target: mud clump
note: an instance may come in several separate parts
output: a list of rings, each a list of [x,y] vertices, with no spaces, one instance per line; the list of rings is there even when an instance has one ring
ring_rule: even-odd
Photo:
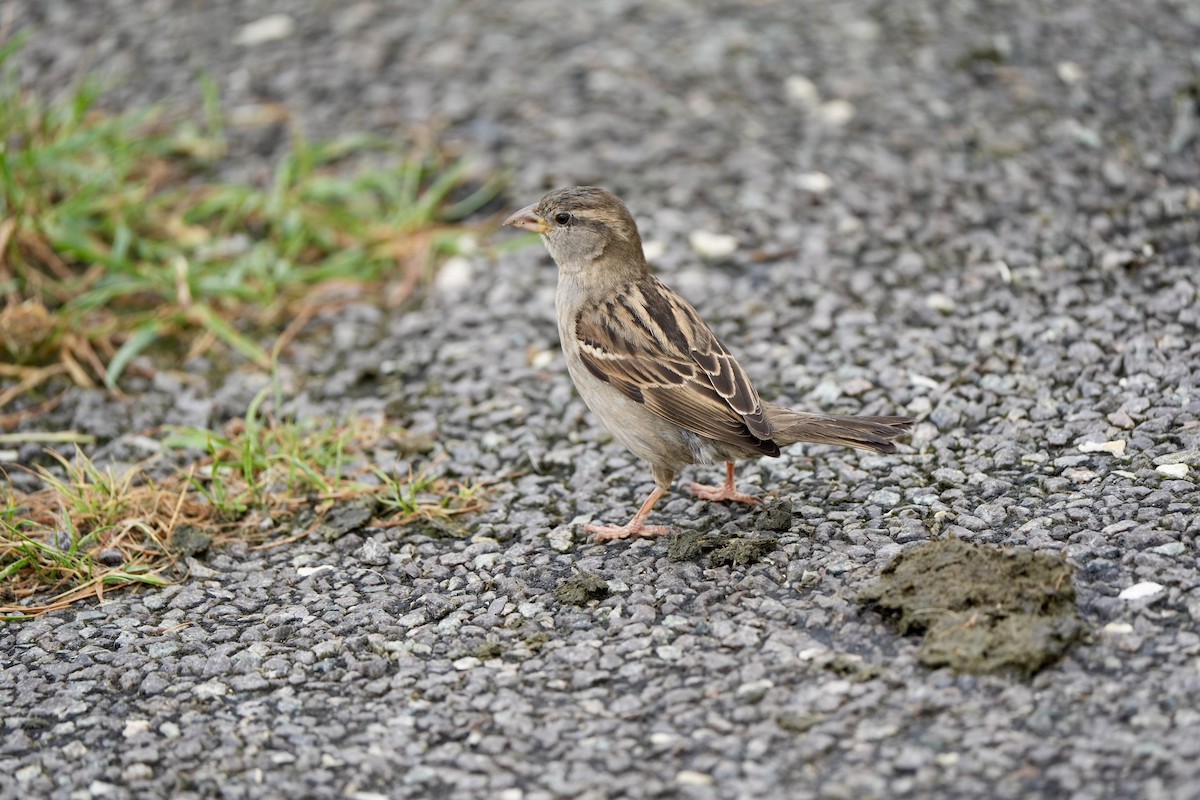
[[[668,542],[668,558],[673,561],[696,561],[706,553],[726,545],[730,537],[694,530],[685,530],[673,535]]]
[[[184,525],[176,529],[171,535],[169,547],[170,551],[180,556],[197,556],[207,551],[211,545],[212,537],[194,526]]]
[[[785,498],[770,500],[763,506],[762,510],[754,522],[754,529],[761,531],[768,531],[781,532],[789,530],[793,521],[793,507],[791,501]]]
[[[710,554],[710,566],[743,566],[759,562],[764,555],[777,547],[777,538],[772,536],[764,536],[753,538],[709,533],[695,530],[681,532],[672,536],[668,544],[668,558],[673,561],[698,561],[706,554]]]
[[[470,654],[482,660],[487,660],[497,658],[503,655],[504,651],[504,647],[499,642],[491,641],[485,641],[478,644]]]
[[[857,683],[867,682],[883,674],[883,670],[879,665],[867,663],[858,658],[845,655],[837,654],[822,666],[828,671]]]
[[[710,561],[713,566],[744,566],[758,562],[768,553],[776,548],[777,542],[774,537],[761,537],[757,538],[739,538],[731,540],[711,554]]]
[[[790,733],[801,734],[806,732],[820,723],[823,718],[815,714],[804,714],[792,712],[784,712],[777,717],[776,722],[779,728]]]
[[[1061,557],[1020,549],[981,546],[952,538],[926,543],[895,558],[882,572],[880,582],[859,594],[858,601],[889,618],[901,634],[923,634],[924,640],[917,659],[929,668],[947,666],[955,671],[976,674],[1007,673],[1026,678],[1058,660],[1075,643],[1087,639],[1087,629],[1077,613],[1071,566]]]
[[[610,592],[607,582],[599,575],[587,572],[581,572],[562,581],[555,590],[555,597],[561,603],[567,605],[585,606],[590,601],[604,599]]]

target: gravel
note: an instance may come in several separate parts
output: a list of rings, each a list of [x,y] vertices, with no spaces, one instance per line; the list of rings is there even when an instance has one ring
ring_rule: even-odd
[[[22,82],[52,94],[86,71],[118,81],[109,105],[198,104],[197,73],[211,74],[233,119],[231,174],[267,180],[288,128],[260,110],[278,103],[311,138],[368,130],[405,138],[435,125],[482,169],[508,169],[512,208],[560,185],[600,182],[630,202],[663,277],[697,304],[767,395],[815,409],[920,416],[909,446],[891,457],[814,446],[742,469],[747,486],[790,501],[792,518],[755,528],[756,512],[669,495],[657,512],[683,532],[774,539],[754,560],[671,560],[665,540],[593,546],[576,529],[585,520],[624,521],[653,485],[648,472],[598,428],[574,393],[556,349],[552,266],[537,248],[455,264],[415,309],[400,315],[357,306],[315,321],[286,366],[296,408],[308,414],[382,413],[433,438],[433,470],[496,483],[464,539],[359,528],[268,550],[210,547],[185,585],[112,597],[0,630],[0,796],[17,798],[249,797],[754,797],[1175,798],[1200,796],[1199,493],[1195,479],[1200,436],[1200,166],[1195,133],[1200,16],[1194,4],[848,2],[643,4],[616,0],[577,9],[538,0],[492,3],[9,0],[0,21],[37,30],[16,60]],[[921,668],[917,641],[898,637],[854,599],[898,552],[940,535],[1066,555],[1091,641],[1028,681]],[[243,411],[263,379],[243,372],[205,390],[165,380],[146,385],[133,404],[82,391],[40,424],[77,428],[114,447],[165,421],[210,424]],[[581,606],[560,601],[556,588],[584,573],[607,585]]]

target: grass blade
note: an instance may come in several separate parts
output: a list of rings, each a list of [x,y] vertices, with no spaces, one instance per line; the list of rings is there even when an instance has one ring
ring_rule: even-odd
[[[110,391],[116,388],[118,380],[130,362],[144,351],[162,336],[162,325],[155,320],[138,327],[123,344],[110,361],[106,370],[105,381],[106,386]]]
[[[238,332],[228,323],[205,304],[196,304],[188,309],[193,322],[210,331],[229,346],[264,369],[270,367],[270,359],[265,350]]]

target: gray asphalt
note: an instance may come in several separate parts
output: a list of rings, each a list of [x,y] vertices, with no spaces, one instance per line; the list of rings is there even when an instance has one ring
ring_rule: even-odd
[[[598,183],[624,196],[657,249],[656,271],[702,310],[766,395],[814,410],[918,415],[912,441],[893,457],[812,446],[741,470],[747,487],[790,502],[794,515],[777,534],[756,530],[757,513],[671,495],[658,514],[680,529],[779,537],[760,562],[671,561],[666,540],[589,545],[573,521],[623,522],[652,486],[649,472],[602,433],[574,393],[558,352],[552,307],[554,269],[540,248],[469,260],[404,315],[356,307],[323,321],[294,349],[287,373],[307,414],[397,411],[397,422],[435,434],[441,473],[498,482],[464,540],[368,529],[265,551],[236,546],[211,551],[183,586],[110,598],[0,630],[0,795],[16,798],[255,797],[1114,798],[1200,797],[1200,577],[1197,572],[1200,451],[1200,9],[1194,2],[594,3],[585,11],[564,3],[238,2],[9,0],[0,17],[38,30],[18,58],[22,81],[50,92],[89,71],[120,80],[109,104],[197,103],[196,73],[211,74],[231,112],[279,102],[313,138],[364,130],[404,136],[435,122],[483,169],[509,169],[513,209],[560,185]],[[1066,554],[1092,640],[1031,680],[930,671],[916,663],[918,640],[899,637],[854,599],[895,555],[937,534]],[[242,412],[257,386],[246,372],[205,390],[159,381],[131,404],[78,392],[57,419],[116,444],[166,418],[205,425]],[[265,176],[287,133],[268,127],[236,130],[234,172]],[[579,570],[601,576],[611,593],[582,607],[562,602],[555,590]],[[239,44],[244,24],[285,11],[296,28],[280,41]],[[705,262],[688,243],[696,230],[737,238],[732,255]],[[1143,581],[1164,587],[1141,600],[1118,595]]]

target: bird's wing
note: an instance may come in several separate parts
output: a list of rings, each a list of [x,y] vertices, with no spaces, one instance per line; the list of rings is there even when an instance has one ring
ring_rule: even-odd
[[[576,316],[574,332],[583,364],[594,375],[667,420],[692,432],[722,442],[746,446],[769,456],[780,452],[761,400],[744,371],[691,305],[651,276],[628,284],[605,301],[585,306]]]

